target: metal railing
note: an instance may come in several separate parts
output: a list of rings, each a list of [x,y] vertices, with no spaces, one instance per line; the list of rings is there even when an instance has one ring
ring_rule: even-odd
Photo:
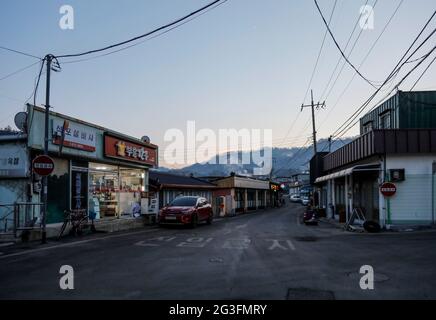
[[[42,203],[28,202],[16,202],[12,204],[0,204],[0,234],[10,234],[15,236],[13,237],[17,237],[19,231],[29,230],[42,227],[37,222],[40,215]]]

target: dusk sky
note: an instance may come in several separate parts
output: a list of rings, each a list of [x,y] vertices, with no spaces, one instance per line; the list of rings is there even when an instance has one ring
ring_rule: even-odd
[[[310,94],[305,95],[325,31],[325,27],[312,0],[230,0],[222,5],[170,32],[118,53],[88,61],[66,64],[69,59],[61,60],[62,72],[53,74],[51,103],[54,111],[73,116],[136,137],[148,135],[154,143],[164,147],[163,137],[167,129],[176,128],[186,131],[186,121],[195,119],[197,128],[273,129],[274,146],[290,147],[303,145],[311,134],[309,108],[299,115],[301,103],[310,103]],[[116,1],[112,0],[32,1],[2,0],[0,6],[0,45],[42,57],[48,53],[56,55],[75,53],[98,48],[139,35],[176,19],[210,2],[202,0],[140,0]],[[374,89],[357,76],[339,101],[339,96],[355,73],[347,64],[330,94],[321,97],[340,55],[331,38],[327,37],[312,84],[316,100],[326,100],[326,109],[317,112],[318,138],[326,138],[373,93]],[[409,46],[436,7],[435,0],[405,0],[360,70],[368,78],[375,81],[383,81]],[[13,126],[13,115],[24,108],[24,103],[31,94],[40,65],[36,63],[33,67],[0,81],[0,127]],[[358,67],[401,1],[397,0],[369,0],[368,4],[377,3],[374,9],[374,30],[363,30],[349,59]],[[359,16],[359,10],[366,0],[352,1],[338,0],[330,26],[340,45],[344,47]],[[0,79],[38,60],[0,49]],[[75,30],[62,30],[59,26],[59,8],[66,3],[74,8]],[[414,89],[419,90],[436,89],[436,73],[434,64]],[[408,91],[428,63],[422,65],[399,89]],[[318,0],[324,15],[329,18],[334,0]],[[36,104],[44,104],[45,77],[43,77]],[[428,42],[416,59],[435,45],[434,40]],[[348,53],[360,31],[358,25],[346,52]],[[403,71],[387,88],[391,88],[407,72]],[[384,90],[373,102],[378,102],[389,90]],[[347,135],[354,135],[359,132],[356,125]],[[436,26],[434,22],[429,25],[426,34]],[[289,128],[298,115],[295,127]]]

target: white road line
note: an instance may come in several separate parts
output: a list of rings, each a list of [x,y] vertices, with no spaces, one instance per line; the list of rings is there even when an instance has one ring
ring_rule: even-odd
[[[68,247],[72,247],[76,245],[92,242],[97,241],[101,241],[103,240],[117,238],[131,235],[142,234],[146,234],[158,231],[160,229],[151,229],[153,230],[148,230],[122,234],[112,235],[107,236],[99,238],[90,239],[61,244],[43,248],[33,249],[32,250],[19,252],[6,255],[0,256],[0,259],[4,259],[6,258],[24,255],[39,252],[46,251],[52,249]]]
[[[291,249],[291,250],[295,251],[296,250],[294,245],[291,240],[287,240],[288,245]]]

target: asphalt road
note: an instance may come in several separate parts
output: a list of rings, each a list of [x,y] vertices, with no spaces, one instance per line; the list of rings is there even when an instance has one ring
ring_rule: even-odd
[[[195,229],[179,228],[147,228],[143,230],[127,233],[86,236],[75,242],[54,243],[41,247],[4,252],[0,257],[0,299],[6,299],[96,299],[344,299],[436,299],[436,232],[432,230],[408,233],[358,234],[344,232],[328,224],[309,227],[300,224],[299,219],[303,209],[299,204],[289,204],[283,208],[257,212],[214,222],[212,226],[202,225]],[[362,290],[359,285],[360,276],[359,271],[362,265],[371,265],[375,273],[374,290]],[[61,265],[71,265],[74,270],[74,290],[61,290],[59,284],[61,276],[59,272]]]

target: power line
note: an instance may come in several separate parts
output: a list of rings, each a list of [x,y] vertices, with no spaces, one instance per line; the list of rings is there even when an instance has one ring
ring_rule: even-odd
[[[39,60],[41,60],[41,58],[34,55],[17,50],[9,48],[2,46],[0,46],[0,50],[1,49],[12,52],[26,56],[38,59]]]
[[[428,70],[432,64],[433,64],[436,59],[436,55],[424,70],[417,80],[415,82],[409,91],[412,91],[420,80],[421,80],[424,75]]]
[[[342,55],[340,55],[337,62],[335,67],[332,72],[330,77],[325,87],[320,96],[320,98],[323,98],[324,97],[327,90],[330,85],[334,75],[342,59]],[[351,33],[348,39],[344,48],[344,51],[346,51],[354,33],[356,29],[359,24],[360,18],[360,16],[359,16],[356,21],[353,28]],[[365,6],[368,4],[369,0],[366,0],[365,4],[363,5]],[[366,22],[368,21],[369,17],[368,17]],[[355,40],[357,41],[359,37]],[[376,0],[375,5],[377,2]],[[322,100],[326,100],[326,97],[325,99]]]
[[[396,14],[398,10],[403,2],[404,1],[401,1],[389,19],[376,39],[373,43],[368,51],[365,56],[360,63],[358,68],[360,71],[360,69],[366,61],[369,56],[384,33]],[[324,119],[320,126],[321,128],[326,122],[326,121],[330,115],[339,103],[347,90],[348,90],[351,84],[355,78],[356,77],[356,73],[354,73],[352,77],[345,87],[343,91],[341,93],[333,106],[329,111],[327,115]],[[415,61],[410,61],[406,63],[410,63]],[[394,79],[394,77],[390,80],[388,81],[390,81]],[[423,57],[419,58],[420,59]]]
[[[395,90],[409,77],[412,72],[416,70],[419,66],[421,64],[436,50],[436,46],[434,46],[428,53],[424,59],[423,59],[412,68],[396,85],[386,96],[387,97]],[[351,124],[347,127],[343,128],[342,130],[337,133],[337,136],[341,137],[359,122],[359,120],[358,120]],[[369,112],[370,112],[376,108],[378,104],[377,104],[372,108],[371,108]]]
[[[371,81],[361,74],[357,68],[353,65],[345,55],[343,51],[336,40],[319,6],[317,2],[317,0],[314,0],[316,6],[327,29],[330,35],[336,46],[345,60],[354,70],[358,75],[370,85],[374,88],[378,88],[377,87],[373,85]]]
[[[125,47],[92,57],[75,60],[63,62],[63,64],[70,64],[88,61],[103,57],[119,52],[123,51],[141,44],[161,36],[173,30],[182,26],[214,9],[228,1],[229,0],[225,0],[211,7],[210,7],[206,10],[201,12],[201,13],[186,20],[181,23],[176,25],[153,36]]]
[[[305,93],[302,104],[304,104],[305,101],[313,80],[319,61],[325,42],[327,35],[327,30],[326,30],[323,37],[321,44],[313,70],[306,90]],[[282,144],[288,136],[293,129],[300,116],[301,112],[297,114],[283,139],[284,140],[280,143]],[[330,15],[328,24],[330,25],[331,22],[335,11],[336,10],[337,0],[335,0],[332,10]]]
[[[40,62],[40,61],[33,63],[29,65],[19,69],[18,70],[8,74],[0,78],[0,81],[4,80],[15,75],[32,67]]]
[[[435,15],[436,11],[434,11],[432,15],[428,20],[420,32],[398,62],[397,64],[389,75],[379,88],[350,116],[333,134],[332,136],[335,136],[337,132],[341,131],[341,128],[345,127],[353,121],[366,107],[378,93],[381,89],[406,63],[428,40],[434,33],[436,30],[435,28],[428,37],[425,39],[421,43],[404,62],[402,62],[409,52],[411,50]]]
[[[323,38],[317,57],[312,73],[310,79],[309,83],[306,90],[304,98],[302,103],[304,103],[307,97],[309,91],[315,74],[319,61],[325,42],[327,35],[328,31],[326,30],[324,34]],[[329,18],[328,25],[330,25],[332,18],[336,8],[337,2],[337,0],[335,0],[331,13]]]
[[[346,63],[345,61],[344,61],[338,74],[334,81],[334,82],[327,94],[327,96],[323,100],[327,100],[334,88],[345,67]],[[347,56],[349,59],[356,46],[364,30],[363,28],[362,28],[359,33],[353,44],[353,45],[350,51]],[[394,14],[395,14],[401,5],[403,1],[404,0],[401,0],[401,1]],[[379,0],[376,0],[373,6],[374,9],[377,4]],[[371,80],[370,79],[371,83],[375,83],[378,81]],[[369,17],[366,19],[366,23],[368,21]],[[360,71],[360,65],[357,69]],[[354,76],[357,74],[355,73],[352,75]]]
[[[59,58],[64,58],[77,57],[87,55],[104,51],[117,47],[124,45],[129,43],[149,36],[160,31],[170,27],[190,18],[191,17],[211,7],[220,2],[225,2],[228,0],[216,0],[178,19],[163,26],[157,28],[151,31],[146,33],[124,41],[111,45],[98,49],[90,50],[85,52],[73,54],[66,54],[56,56]]]
[[[34,89],[33,96],[33,107],[37,106],[36,105],[36,98],[40,80],[44,66],[44,65],[46,58],[44,58],[41,62],[41,64],[39,72],[37,77],[36,82]],[[34,112],[33,108],[32,110],[32,115],[30,120],[29,122],[28,131],[29,133],[33,122]]]

